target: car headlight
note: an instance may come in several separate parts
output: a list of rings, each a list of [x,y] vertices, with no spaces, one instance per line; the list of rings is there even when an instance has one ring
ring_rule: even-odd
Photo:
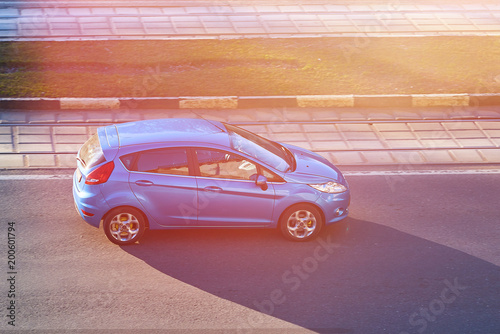
[[[336,182],[331,181],[323,184],[310,184],[308,185],[322,192],[329,193],[341,193],[347,191],[347,187],[341,184]]]

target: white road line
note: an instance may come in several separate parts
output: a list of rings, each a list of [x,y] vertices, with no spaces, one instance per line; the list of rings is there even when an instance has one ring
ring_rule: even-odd
[[[406,171],[402,170],[390,171],[348,171],[342,173],[346,176],[407,176],[430,175],[481,175],[496,174],[500,174],[500,169],[478,169],[474,170],[410,170]]]
[[[489,175],[500,174],[500,169],[475,169],[473,170],[420,170],[398,171],[350,171],[342,172],[346,176],[407,176],[432,175]],[[0,181],[3,180],[67,180],[72,179],[72,175],[65,174],[57,175],[10,175],[6,174],[4,175],[0,175]]]
[[[0,180],[65,180],[72,179],[72,175],[63,174],[61,175],[0,175]]]

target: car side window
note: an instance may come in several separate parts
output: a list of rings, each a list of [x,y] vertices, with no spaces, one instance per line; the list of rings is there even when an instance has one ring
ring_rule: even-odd
[[[140,152],[136,163],[132,166],[132,170],[142,172],[176,175],[189,175],[189,166],[186,149],[182,148],[169,148],[167,149],[159,149]]]
[[[283,182],[283,179],[277,175],[271,172],[266,169],[262,168],[262,175],[265,176],[268,182]]]
[[[199,166],[201,176],[206,177],[223,178],[230,179],[251,180],[251,176],[257,175],[257,166],[253,163],[236,154],[217,150],[205,149],[196,149],[196,154]]]
[[[139,153],[131,153],[133,154],[128,154],[120,157],[120,159],[124,165],[127,170],[132,170],[133,168],[133,164],[138,154]]]

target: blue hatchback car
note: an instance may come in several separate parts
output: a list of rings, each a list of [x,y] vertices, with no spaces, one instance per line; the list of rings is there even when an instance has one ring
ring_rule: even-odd
[[[304,242],[317,236],[323,226],[339,221],[347,216],[350,197],[347,183],[341,172],[327,160],[319,155],[301,148],[271,141],[234,125],[202,119],[161,119],[124,123],[102,127],[79,149],[73,183],[73,193],[76,209],[83,219],[92,226],[99,227],[101,222],[106,235],[111,242],[121,245],[137,242],[147,229],[210,228],[278,228],[287,239]]]

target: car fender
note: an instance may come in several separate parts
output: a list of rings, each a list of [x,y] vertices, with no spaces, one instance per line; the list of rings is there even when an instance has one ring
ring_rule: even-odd
[[[283,212],[288,208],[294,205],[301,203],[308,203],[318,207],[317,202],[320,195],[316,190],[306,184],[293,184],[294,186],[290,188],[290,183],[277,183],[273,185],[275,190],[275,194],[276,198],[272,221],[273,221],[273,227],[278,226],[280,218]],[[322,211],[320,207],[319,210]]]

